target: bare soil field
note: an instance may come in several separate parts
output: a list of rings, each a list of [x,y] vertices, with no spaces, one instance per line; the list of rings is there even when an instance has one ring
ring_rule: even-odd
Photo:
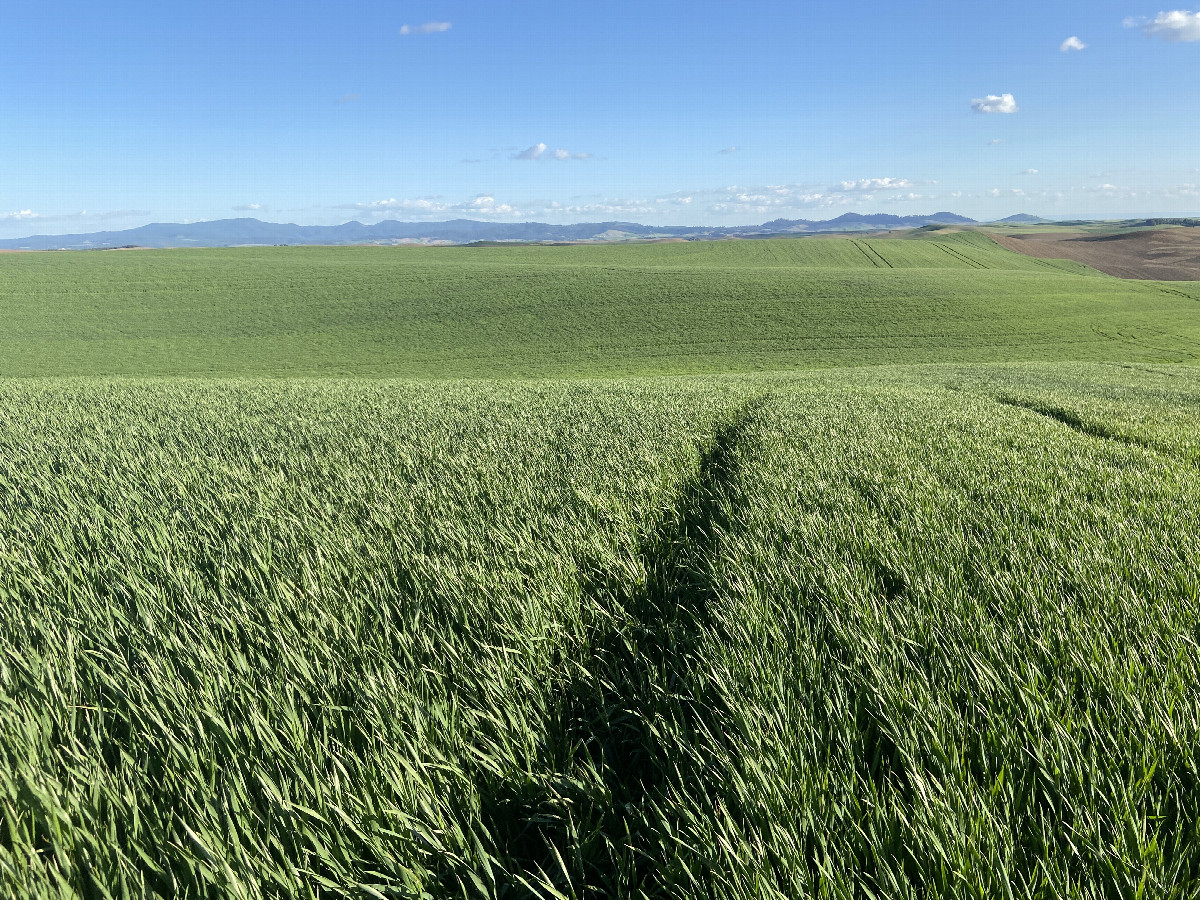
[[[1012,235],[988,234],[1002,247],[1032,257],[1047,259],[1068,259],[1082,263],[1107,274],[1126,279],[1177,281],[1200,281],[1200,229],[1174,227],[1141,230],[1102,235],[1065,231]]]

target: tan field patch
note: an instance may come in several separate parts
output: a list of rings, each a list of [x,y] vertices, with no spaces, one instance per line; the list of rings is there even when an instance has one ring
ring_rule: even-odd
[[[1004,235],[988,232],[989,236],[1006,249],[1036,258],[1070,259],[1116,277],[1131,279],[1175,281],[1200,281],[1200,228],[1172,227],[1120,232],[1104,235],[1060,231],[1012,235]]]

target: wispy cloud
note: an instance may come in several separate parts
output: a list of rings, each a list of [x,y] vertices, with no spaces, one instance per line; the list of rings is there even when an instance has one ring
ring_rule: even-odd
[[[391,198],[382,200],[345,204],[336,208],[351,209],[371,213],[384,213],[392,211],[442,211],[450,208],[449,204],[439,202],[437,198],[424,198],[402,199]]]
[[[101,221],[139,217],[151,215],[151,211],[139,209],[129,209],[125,210],[114,210],[91,214],[84,212],[79,215],[95,219]]]
[[[48,214],[38,213],[30,209],[4,213],[0,213],[0,222],[38,221],[51,223],[76,221],[85,222],[102,222],[146,216],[151,215],[149,210],[132,209],[91,212],[84,210],[74,213],[54,213]]]
[[[337,102],[340,104],[350,103],[361,99],[362,95],[359,93],[347,93],[339,98]]]
[[[913,183],[906,179],[899,179],[898,178],[871,178],[854,181],[843,181],[829,189],[836,192],[855,192],[909,188]]]
[[[351,210],[364,221],[377,221],[391,216],[413,221],[434,221],[460,217],[496,221],[601,221],[615,219],[652,220],[709,214],[713,219],[760,221],[773,218],[822,218],[817,213],[838,210],[878,211],[879,204],[912,204],[937,201],[937,194],[921,192],[920,186],[938,183],[897,178],[872,178],[841,182],[829,188],[811,184],[730,185],[725,187],[678,191],[645,197],[616,197],[599,195],[561,199],[508,199],[486,191],[468,199],[433,196],[388,199],[343,204],[330,209]]]
[[[740,148],[736,146],[731,146],[718,151],[719,154],[726,154],[724,155],[732,154],[738,152]]]
[[[1000,139],[996,138],[998,139],[993,139],[989,141],[988,145],[991,146],[1002,144],[1005,142],[1004,139]]]
[[[511,158],[515,160],[531,161],[538,160],[553,160],[557,161],[584,160],[591,158],[592,154],[588,153],[573,153],[564,149],[558,149],[550,150],[545,142],[540,142],[514,154]]]
[[[487,194],[480,194],[464,204],[460,204],[454,207],[455,210],[478,215],[493,216],[499,215],[503,216],[516,215],[521,211],[517,207],[511,204],[498,202],[494,196]]]
[[[708,211],[717,215],[780,215],[785,212],[851,206],[875,202],[875,194],[853,189],[842,190],[840,184],[855,185],[864,183],[847,181],[828,189],[802,184],[781,184],[750,187],[732,186],[715,191],[703,191],[689,192],[695,196],[705,196],[709,200]],[[899,187],[901,179],[868,179],[864,181],[891,182],[891,187]]]
[[[1146,36],[1157,37],[1172,42],[1191,42],[1200,41],[1200,13],[1186,10],[1161,11],[1152,19],[1133,17],[1124,20],[1125,27],[1141,29]]]
[[[1089,46],[1076,36],[1070,36],[1060,44],[1060,52],[1081,51]]]
[[[915,202],[935,199],[934,195],[927,195],[914,192],[907,192],[905,193],[883,197],[881,202],[890,203]]]
[[[520,210],[514,205],[497,202],[493,195],[481,194],[465,202],[451,202],[439,196],[431,196],[399,199],[393,198],[375,201],[343,204],[333,208],[353,210],[370,217],[379,217],[391,214],[403,214],[420,219],[449,215],[508,216],[519,214]]]
[[[399,30],[399,34],[403,36],[420,35],[424,35],[445,32],[452,28],[452,23],[446,22],[431,21],[420,25],[412,25],[404,24]]]
[[[264,204],[256,203],[237,205],[231,208],[235,211],[248,212],[266,212],[270,210]]]
[[[541,215],[556,216],[565,215],[576,217],[644,216],[653,214],[658,211],[654,206],[645,201],[620,198],[605,198],[593,203],[561,205],[557,203],[548,204],[542,211]]]
[[[1011,114],[1018,111],[1018,106],[1012,93],[1005,93],[1000,95],[990,94],[982,98],[976,98],[971,101],[971,109],[978,113],[989,114]]]
[[[1035,168],[1030,168],[1023,171],[1019,174],[1031,176],[1039,174],[1039,170]]]
[[[547,145],[544,143],[538,143],[513,155],[512,159],[523,160],[532,160],[541,159],[547,150]]]

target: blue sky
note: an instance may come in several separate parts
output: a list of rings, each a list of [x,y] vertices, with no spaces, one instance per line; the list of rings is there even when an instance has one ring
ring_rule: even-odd
[[[847,211],[913,214],[949,210],[984,219],[1026,212],[1056,217],[1200,214],[1200,12],[1138,0],[829,2],[825,0],[759,0],[755,4],[686,0],[606,0],[604,4],[510,0],[162,3],[0,0],[0,236],[119,229],[155,221],[186,221],[243,216],[305,224],[463,218],[562,222],[616,219],[667,224],[737,224],[781,218],[828,218]]]

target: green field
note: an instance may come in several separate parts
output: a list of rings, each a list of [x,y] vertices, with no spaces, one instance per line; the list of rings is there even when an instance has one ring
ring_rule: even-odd
[[[6,318],[0,337],[0,375],[350,375],[434,377],[561,377],[742,372],[903,363],[1092,360],[1195,360],[1200,339],[1200,284],[1130,282],[1109,278],[1074,263],[1032,259],[1004,251],[982,234],[966,233],[925,240],[812,239],[602,246],[451,248],[295,248],[11,254],[0,260],[0,303]]]
[[[810,240],[580,247],[265,249],[0,256],[3,309],[0,393],[0,897],[464,897],[1195,898],[1200,888],[1200,367],[1200,284],[1129,282],[1006,253],[975,234],[930,241]]]

